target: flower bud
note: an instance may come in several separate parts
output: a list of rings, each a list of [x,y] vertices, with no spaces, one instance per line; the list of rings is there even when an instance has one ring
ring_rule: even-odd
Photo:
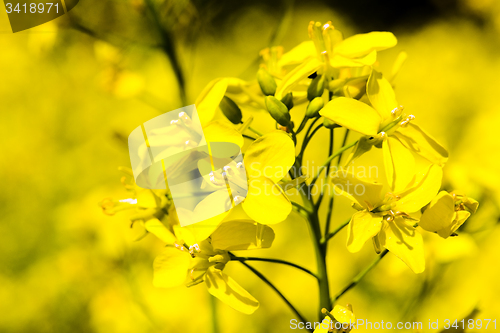
[[[346,165],[347,165],[365,153],[371,150],[373,146],[373,143],[368,136],[362,136],[358,141],[353,150],[350,154],[347,160]]]
[[[313,100],[314,98],[322,96],[324,91],[325,85],[324,75],[317,75],[312,81],[309,86],[307,92],[307,97],[309,101]]]
[[[323,98],[321,97],[317,97],[312,100],[309,103],[306,110],[306,117],[310,118],[314,118],[319,116],[319,111],[323,108],[324,104]]]
[[[262,68],[260,68],[257,73],[257,80],[263,93],[268,96],[273,95],[275,94],[277,87],[277,85],[273,77],[269,73],[266,69]]]
[[[219,105],[224,115],[234,124],[238,124],[242,123],[242,114],[240,109],[237,105],[233,100],[226,96],[224,96],[221,101]]]
[[[282,102],[287,106],[288,110],[290,110],[292,109],[294,105],[293,101],[293,97],[292,92],[291,92],[287,94],[281,99],[281,103]]]
[[[268,110],[271,116],[281,125],[286,127],[290,127],[290,121],[291,117],[287,108],[286,105],[273,96],[267,96],[265,99],[265,103]]]

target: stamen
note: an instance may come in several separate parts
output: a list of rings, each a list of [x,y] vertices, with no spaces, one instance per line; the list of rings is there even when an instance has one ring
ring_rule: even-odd
[[[225,260],[223,256],[219,254],[217,255],[216,255],[212,257],[208,258],[208,261],[211,263],[216,262],[214,263],[223,262]]]
[[[402,127],[406,127],[411,121],[415,119],[415,116],[413,115],[409,115],[406,119],[401,122],[400,125]]]
[[[192,121],[190,117],[183,111],[178,114],[179,117],[186,126],[191,127],[192,125]]]
[[[211,182],[215,185],[222,185],[224,183],[224,179],[219,175],[215,173],[213,171],[209,173],[210,179]]]
[[[321,312],[330,318],[331,320],[336,322],[337,321],[334,317],[326,308],[322,308]]]
[[[228,177],[228,178],[233,176],[235,175],[235,171],[229,166],[224,166],[223,168],[224,172]]]
[[[235,205],[240,204],[245,198],[245,197],[237,195],[237,196],[234,197],[234,201]]]
[[[191,250],[189,251],[194,251],[199,252],[201,251],[199,246],[196,242],[196,244],[193,244],[192,247],[191,245],[189,249]]]
[[[402,111],[404,110],[404,106],[400,105],[392,110],[391,111],[391,115],[395,117],[399,117],[397,116],[401,115]]]

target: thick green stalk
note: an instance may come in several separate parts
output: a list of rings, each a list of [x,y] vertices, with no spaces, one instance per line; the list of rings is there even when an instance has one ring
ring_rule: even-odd
[[[322,238],[320,224],[318,214],[313,202],[310,198],[310,188],[307,186],[307,194],[301,193],[304,201],[307,201],[314,211],[309,214],[308,220],[313,238],[313,244],[315,249],[315,253],[317,269],[317,273],[319,293],[319,320],[321,321],[323,317],[321,310],[323,308],[331,309],[330,294],[326,264],[326,247],[323,247],[321,243]]]
[[[321,246],[321,231],[319,227],[319,220],[317,217],[317,213],[316,211],[314,221],[315,219],[318,226],[318,232],[315,238],[315,247],[317,258],[318,279],[319,293],[319,309],[326,308],[331,310],[332,306],[330,300],[330,292],[328,278],[326,263],[326,247]],[[319,319],[321,320],[323,316],[320,310]]]

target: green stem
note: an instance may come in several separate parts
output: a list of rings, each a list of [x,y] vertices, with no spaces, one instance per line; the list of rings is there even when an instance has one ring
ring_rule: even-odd
[[[326,308],[331,310],[330,294],[327,271],[326,264],[326,247],[321,246],[321,233],[319,220],[318,215],[316,211],[310,215],[309,223],[314,240],[313,242],[315,250],[317,266],[317,270],[319,293],[319,309]],[[319,319],[321,322],[323,315],[319,310]]]
[[[318,178],[321,174],[324,169],[328,166],[333,159],[343,153],[343,152],[357,144],[358,140],[356,140],[348,145],[344,146],[337,151],[337,152],[332,155],[330,155],[326,162],[320,167],[318,172],[314,177],[310,185],[310,186],[314,186],[314,185]]]
[[[263,134],[257,130],[253,128],[250,126],[249,125],[248,129],[259,136],[262,136]]]
[[[331,164],[329,163],[326,170],[325,175],[325,184],[322,185],[321,192],[319,197],[315,205],[316,209],[319,209],[320,206],[324,196],[324,189],[327,183],[328,177],[329,172]],[[333,129],[330,129],[330,136],[329,147],[328,156],[332,154],[333,153],[334,141],[334,134]],[[327,219],[327,224],[325,228],[327,231],[329,227],[329,219]],[[333,194],[332,197],[333,199]],[[326,230],[325,233],[327,232]]]
[[[326,247],[327,237],[329,232],[333,210],[335,193],[332,193],[329,201],[328,208],[327,218],[324,233],[326,241],[324,246]],[[342,147],[346,145],[347,140],[349,132],[349,129],[346,129],[343,140],[341,147],[342,145]],[[337,171],[340,164],[342,156],[342,152],[337,159],[336,167]],[[327,169],[327,171],[325,175],[325,179],[327,179],[329,171],[329,169]],[[329,155],[331,155],[332,151],[330,151]]]
[[[336,156],[340,156],[343,152],[357,144],[359,140],[357,140],[347,145],[345,145],[341,148],[334,154],[330,156],[329,157],[325,163],[321,166],[318,172],[314,177],[310,185],[308,186],[313,186],[322,172],[326,167]],[[381,130],[378,133],[384,132],[389,130],[395,126],[401,121],[402,117],[403,116],[399,116],[392,122],[387,125]],[[346,135],[348,134],[347,132]]]
[[[306,124],[309,118],[308,117],[304,117],[296,132],[296,134],[298,134],[302,131]]]
[[[304,152],[310,139],[309,134],[311,131],[314,125],[320,118],[317,118],[313,120],[313,121],[309,126],[304,137],[304,139],[302,143],[301,149],[297,157],[299,160],[300,164],[302,164],[302,160]]]
[[[349,224],[350,220],[350,217],[349,219],[340,225],[333,231],[329,233],[325,236],[324,242],[325,244],[339,232],[345,227]]]
[[[152,0],[146,0],[145,2],[150,12],[153,19],[153,22],[156,27],[157,28],[162,41],[161,47],[166,54],[170,61],[173,70],[177,80],[179,87],[179,92],[182,105],[187,105],[185,78],[176,52],[174,43],[174,39],[171,33],[165,29],[161,22],[160,18],[154,5]]]
[[[210,300],[210,304],[212,321],[212,333],[218,333],[220,332],[218,319],[217,318],[217,306],[216,297],[209,295]]]
[[[357,285],[367,274],[369,272],[376,266],[389,251],[386,248],[372,263],[355,277],[343,290],[336,295],[332,301],[334,303],[343,295],[348,291]]]
[[[328,205],[328,209],[324,234],[325,240],[327,236],[329,232],[331,221],[333,213],[334,199],[335,194],[333,193],[332,192]],[[325,241],[323,242],[326,243]]]
[[[299,204],[295,202],[291,201],[293,208],[295,208],[297,211],[302,212],[308,215],[311,214],[311,211]]]
[[[281,264],[290,266],[298,269],[316,278],[317,279],[318,278],[316,274],[309,270],[301,266],[285,260],[271,258],[249,257],[242,257],[234,256],[230,259],[232,260],[243,261],[256,261],[269,262]]]
[[[346,128],[346,129],[343,140],[342,145],[342,147],[346,145],[347,141],[350,131],[350,130]],[[337,169],[340,164],[342,156],[342,152],[339,156],[338,160],[337,161]]]
[[[255,140],[257,139],[255,138],[245,134],[241,135],[245,138],[249,139],[254,141]]]
[[[307,321],[301,314],[290,302],[269,280],[261,273],[253,267],[242,261],[239,262],[249,269],[264,282],[275,291],[290,308],[295,314],[301,322],[307,322]]]

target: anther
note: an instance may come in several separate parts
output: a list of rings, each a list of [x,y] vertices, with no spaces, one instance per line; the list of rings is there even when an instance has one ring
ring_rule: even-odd
[[[406,117],[405,120],[403,120],[400,124],[401,127],[406,127],[411,121],[415,119],[415,116],[414,115],[410,115]]]
[[[240,204],[245,198],[245,197],[237,195],[238,196],[236,196],[233,198],[235,205]]]
[[[322,308],[321,311],[324,315],[328,316],[331,320],[336,322],[337,321],[334,317],[326,308]]]
[[[210,179],[211,182],[215,185],[221,185],[222,183],[222,179],[223,181],[222,177],[216,177],[216,175],[213,171],[209,173]],[[218,179],[219,178],[221,179]]]
[[[178,114],[179,117],[186,126],[191,127],[192,125],[192,121],[190,117],[183,111]]]
[[[220,254],[216,255],[212,257],[208,258],[208,260],[210,263],[217,262],[215,263],[222,262],[226,259],[221,255]]]
[[[397,107],[392,110],[391,109],[391,114],[393,117],[397,117],[401,114],[404,109],[405,108],[401,105]]]
[[[225,174],[229,177],[234,176],[235,174],[234,170],[229,166],[224,166],[223,169]]]

